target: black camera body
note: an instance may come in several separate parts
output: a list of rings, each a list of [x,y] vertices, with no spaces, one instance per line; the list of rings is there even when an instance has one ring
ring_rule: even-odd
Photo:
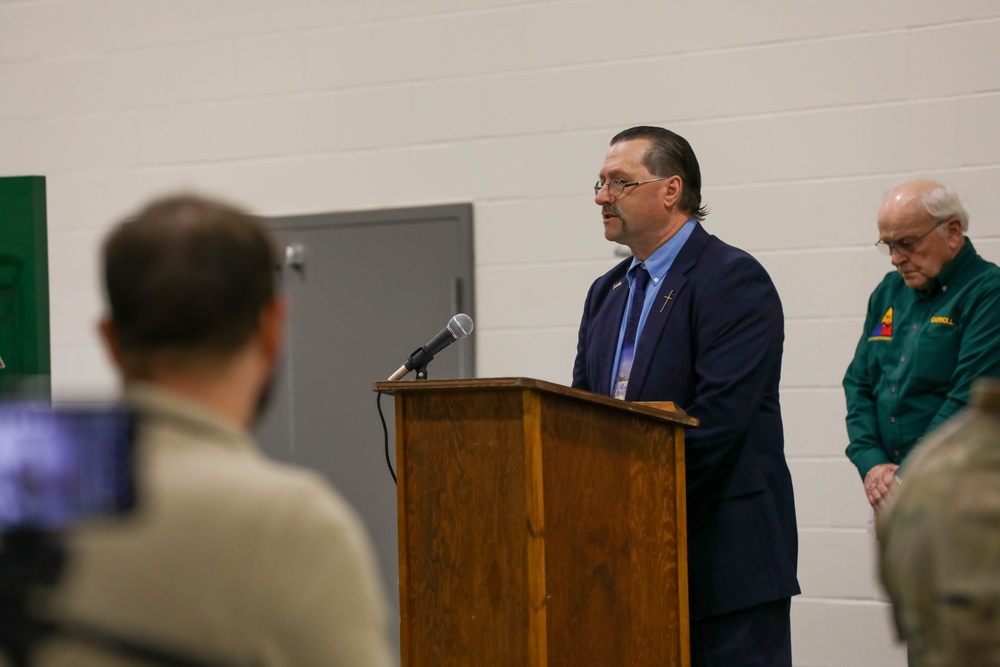
[[[0,402],[0,648],[16,666],[28,665],[35,644],[60,630],[58,623],[39,616],[31,603],[36,593],[57,584],[67,557],[61,540],[62,532],[91,517],[122,514],[133,510],[136,498],[133,470],[135,418],[129,410],[118,406],[79,406],[55,408],[38,402]]]
[[[14,667],[29,667],[35,646],[55,635],[65,636],[111,653],[169,667],[224,667],[223,663],[207,661],[166,648],[132,640],[112,630],[92,626],[78,619],[52,618],[34,604],[38,592],[57,586],[68,555],[63,540],[65,531],[96,517],[128,514],[136,505],[137,496],[134,472],[136,417],[130,410],[120,406],[80,405],[54,408],[40,403],[0,402],[0,653],[5,653]]]

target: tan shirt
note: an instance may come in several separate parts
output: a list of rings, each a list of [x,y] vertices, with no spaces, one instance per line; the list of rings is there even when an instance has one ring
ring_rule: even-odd
[[[104,519],[79,529],[70,542],[70,564],[62,579],[57,606],[61,614],[132,639],[230,665],[379,667],[394,664],[387,645],[386,609],[372,549],[360,523],[346,502],[315,474],[273,462],[260,454],[246,434],[200,407],[147,385],[129,389],[126,399],[139,413],[137,473],[138,506],[131,517]],[[61,642],[50,642],[34,664],[44,667],[149,663],[109,660],[109,655]]]

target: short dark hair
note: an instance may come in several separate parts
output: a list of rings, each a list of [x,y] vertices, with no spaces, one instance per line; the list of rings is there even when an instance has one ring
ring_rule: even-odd
[[[104,279],[111,324],[121,351],[126,354],[148,354],[170,349],[225,354],[235,352],[252,338],[259,326],[261,313],[276,293],[276,246],[270,234],[256,218],[233,206],[189,193],[156,200],[117,226],[106,239],[103,247]]]
[[[610,145],[633,140],[649,140],[652,144],[643,157],[643,164],[652,175],[659,177],[680,176],[683,186],[679,203],[681,208],[698,221],[703,221],[709,210],[702,205],[701,190],[702,185],[700,167],[694,152],[687,140],[672,131],[663,128],[650,126],[636,126],[620,132],[612,138]]]

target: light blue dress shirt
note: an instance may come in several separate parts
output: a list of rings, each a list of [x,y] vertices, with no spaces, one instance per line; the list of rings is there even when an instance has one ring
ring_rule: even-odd
[[[656,299],[659,287],[680,251],[695,229],[696,221],[690,218],[674,236],[654,251],[650,257],[643,262],[634,257],[626,275],[630,291],[634,286],[635,272],[640,264],[644,264],[650,275],[650,284],[646,291],[636,337],[636,346],[638,346],[646,319],[651,308]],[[609,392],[613,396],[617,377],[625,331],[631,308],[631,299],[628,299],[619,332]]]

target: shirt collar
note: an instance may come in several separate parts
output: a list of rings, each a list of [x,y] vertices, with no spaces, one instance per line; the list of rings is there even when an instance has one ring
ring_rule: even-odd
[[[641,264],[645,265],[650,274],[651,281],[654,286],[658,286],[688,239],[694,231],[696,223],[694,219],[689,219],[674,235],[652,253],[644,262],[634,257],[627,274],[631,285],[634,278],[636,267]]]
[[[915,290],[921,299],[927,299],[933,297],[941,291],[946,290],[948,285],[960,270],[970,264],[975,258],[977,254],[970,239],[966,236],[963,246],[952,260],[943,266],[938,275],[930,280],[926,287]]]
[[[254,447],[249,435],[237,425],[206,407],[174,392],[166,390],[153,383],[143,382],[129,382],[124,393],[124,402],[139,414],[140,419],[147,423],[169,424],[173,428],[196,434],[205,441],[237,448]]]
[[[965,237],[964,244],[954,258],[943,267],[936,278],[941,285],[945,285],[949,284],[959,270],[971,263],[976,256],[976,252],[970,239]]]

